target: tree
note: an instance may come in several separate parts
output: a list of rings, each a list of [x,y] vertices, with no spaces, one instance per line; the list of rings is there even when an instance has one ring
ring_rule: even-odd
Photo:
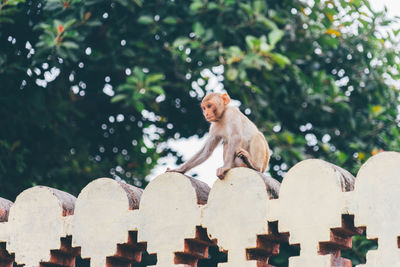
[[[394,81],[399,78],[399,61],[396,37],[400,30],[392,30],[394,21],[383,12],[373,12],[367,0],[302,1],[286,0],[253,1],[235,0],[150,1],[56,0],[41,1],[21,0],[2,0],[0,8],[0,77],[1,85],[0,109],[2,117],[0,136],[0,196],[12,199],[24,189],[36,184],[44,184],[76,194],[92,179],[110,174],[139,186],[146,186],[144,178],[156,164],[158,158],[172,152],[162,145],[166,139],[205,134],[207,128],[197,104],[210,87],[208,78],[212,73],[220,79],[232,97],[241,101],[241,108],[258,126],[266,136],[273,151],[270,173],[280,181],[287,170],[300,160],[312,157],[321,158],[345,168],[355,174],[364,161],[381,150],[400,150],[398,110],[399,87]]]

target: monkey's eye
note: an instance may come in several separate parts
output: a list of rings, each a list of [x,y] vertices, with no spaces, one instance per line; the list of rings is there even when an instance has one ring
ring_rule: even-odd
[[[208,103],[207,108],[211,108],[211,104],[209,104]]]

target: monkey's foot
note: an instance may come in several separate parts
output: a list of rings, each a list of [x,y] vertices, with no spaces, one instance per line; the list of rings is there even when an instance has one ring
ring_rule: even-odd
[[[259,169],[255,167],[255,166],[251,160],[249,152],[244,149],[240,149],[235,153],[236,157],[240,158],[246,164],[248,168],[258,171],[260,171]]]
[[[222,180],[225,177],[226,173],[231,169],[229,168],[221,167],[217,169],[217,177]]]
[[[250,156],[248,152],[249,151],[247,151],[243,149],[238,149],[240,150],[236,151],[236,153],[235,153],[237,157],[241,158],[243,161],[247,163],[250,160],[248,160]]]

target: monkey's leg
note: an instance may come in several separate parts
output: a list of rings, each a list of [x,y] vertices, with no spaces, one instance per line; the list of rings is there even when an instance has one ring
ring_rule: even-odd
[[[247,159],[248,165],[250,165],[254,169],[262,173],[265,171],[269,158],[269,148],[264,136],[260,133],[256,135],[250,140],[250,142],[249,147],[246,159]]]

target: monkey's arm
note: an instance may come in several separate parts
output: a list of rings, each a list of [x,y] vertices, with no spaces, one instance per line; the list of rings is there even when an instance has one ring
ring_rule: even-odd
[[[217,177],[221,179],[223,179],[227,171],[233,167],[234,157],[235,159],[236,150],[240,147],[242,140],[240,135],[235,133],[233,133],[230,137],[230,139],[227,145],[227,149],[225,154],[224,163],[222,167],[218,168],[217,173]]]
[[[176,169],[171,170],[167,169],[167,171],[171,172],[175,172],[184,173],[195,167],[199,165],[209,158],[212,153],[220,142],[221,138],[214,135],[211,135],[207,140],[203,147],[193,156],[185,163]]]
[[[242,140],[240,135],[236,134],[232,134],[228,143],[227,147],[226,156],[224,160],[224,164],[223,167],[230,168],[232,168],[236,152],[240,146]]]

